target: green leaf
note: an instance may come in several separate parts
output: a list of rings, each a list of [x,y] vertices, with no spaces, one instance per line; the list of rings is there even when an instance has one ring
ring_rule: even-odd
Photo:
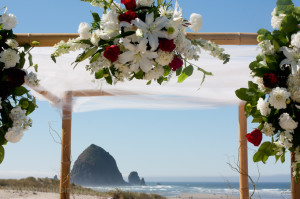
[[[91,46],[93,46],[93,45],[89,39],[84,39],[80,40],[76,42],[73,43],[87,44]]]
[[[31,47],[31,45],[27,43],[25,44],[24,45],[24,52],[27,52]]]
[[[263,154],[259,151],[258,151],[254,154],[253,158],[253,162],[258,162],[262,160],[264,156],[264,154]]]
[[[34,67],[35,72],[38,72],[38,64],[35,64]]]
[[[26,53],[22,52],[18,55],[20,55],[20,60],[19,61],[18,68],[23,68],[25,64],[26,60],[25,59],[25,54]]]
[[[29,62],[30,66],[33,66],[32,55],[31,53],[28,53],[29,56],[28,57]]]
[[[14,95],[19,96],[21,96],[29,92],[25,87],[21,86],[16,88],[15,87],[14,94]]]
[[[180,68],[176,70],[176,76],[179,76],[182,72],[182,67],[180,67]]]
[[[5,150],[4,150],[3,146],[0,146],[0,164],[3,162],[5,154]]]
[[[92,15],[95,22],[100,22],[101,20],[101,19],[98,13],[92,12]]]
[[[168,76],[170,73],[171,69],[168,65],[163,67],[164,68],[164,72],[163,76]]]
[[[51,54],[51,59],[52,59],[55,64],[56,62],[56,58],[54,54]]]
[[[78,55],[75,61],[76,62],[81,62],[93,55],[97,52],[98,48],[99,47],[94,47],[90,48],[83,52],[82,54]]]
[[[100,54],[102,53],[98,52],[94,55],[93,56],[90,61],[90,63],[92,63],[98,60],[98,58],[102,55]]]
[[[246,88],[241,88],[237,90],[236,89],[235,93],[238,98],[244,101],[248,101],[248,102],[252,101],[252,100],[255,95],[255,93]]]
[[[109,74],[109,76],[105,77],[107,83],[111,85],[112,85],[112,78]]]
[[[164,80],[163,76],[162,78],[161,76],[158,80],[157,78],[157,82],[161,85]]]
[[[150,80],[149,80],[146,85],[150,85],[152,81]]]
[[[132,35],[136,33],[135,31],[126,31],[128,32],[121,33],[121,34],[114,37],[110,39],[112,41],[119,38],[124,38],[128,36]]]
[[[183,70],[181,74],[178,78],[178,83],[181,83],[187,78],[193,74],[193,71],[194,69],[192,65],[190,65],[185,68]]]
[[[280,158],[282,163],[286,162],[285,161],[285,153],[280,157],[282,158]]]
[[[100,79],[103,78],[104,74],[104,70],[102,69],[100,70],[99,71],[95,73],[95,77],[96,79]]]
[[[257,90],[258,88],[258,84],[253,83],[252,81],[248,81],[248,85],[249,89]]]
[[[24,109],[27,109],[29,106],[29,100],[26,98],[22,98],[19,102],[19,106]]]
[[[34,103],[30,101],[29,102],[29,103],[26,114],[27,115],[31,114],[35,109],[36,107],[35,103]]]
[[[290,14],[289,14],[287,15],[286,15],[284,19],[282,21],[280,30],[285,33],[288,34],[288,33],[292,33],[297,32],[298,29],[299,31],[298,23],[297,19]]]
[[[143,79],[144,76],[144,72],[141,70],[133,76],[137,79]]]

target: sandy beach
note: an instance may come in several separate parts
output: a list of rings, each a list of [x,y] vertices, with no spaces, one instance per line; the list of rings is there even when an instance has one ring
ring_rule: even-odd
[[[174,197],[168,197],[168,199],[238,199],[239,197],[228,195],[224,195],[208,194],[182,194],[182,195]]]
[[[57,193],[37,192],[31,191],[1,190],[0,191],[0,199],[59,199],[59,194]],[[238,197],[234,196],[219,195],[211,194],[182,194],[181,196],[169,197],[167,198],[170,199],[238,199]],[[71,194],[70,199],[111,199],[113,198],[100,197],[98,196],[80,195],[75,194],[77,195],[72,195]]]
[[[57,193],[42,192],[28,191],[10,190],[0,190],[0,199],[59,199],[59,194]],[[108,199],[108,198],[96,196],[83,195],[79,195],[75,194],[70,196],[70,199]]]

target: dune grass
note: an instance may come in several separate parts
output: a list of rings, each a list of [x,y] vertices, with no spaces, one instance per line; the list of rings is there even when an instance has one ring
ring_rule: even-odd
[[[44,192],[59,193],[59,189],[60,181],[58,180],[47,178],[39,178],[30,177],[22,179],[0,179],[0,189],[15,190],[23,191]],[[85,188],[81,186],[70,183],[70,192],[72,195],[77,194],[84,195],[88,195],[104,197],[111,197],[114,199],[164,199],[166,198],[156,194],[148,194],[142,193],[128,192],[122,191],[117,189],[109,192],[101,192],[93,190],[89,188]]]

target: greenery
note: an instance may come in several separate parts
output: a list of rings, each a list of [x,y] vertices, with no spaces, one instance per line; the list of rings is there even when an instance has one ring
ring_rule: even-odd
[[[286,130],[279,124],[280,116],[284,113],[288,113],[294,121],[300,121],[300,111],[296,106],[300,104],[291,97],[285,101],[286,108],[276,108],[270,103],[268,107],[270,109],[270,113],[263,115],[257,106],[260,98],[267,102],[270,97],[270,93],[276,88],[286,89],[287,91],[291,92],[288,84],[288,80],[291,75],[295,75],[292,70],[292,64],[282,64],[287,57],[282,48],[297,49],[291,46],[291,36],[300,31],[298,24],[300,24],[300,7],[294,7],[292,0],[277,0],[276,7],[273,12],[272,15],[276,17],[282,17],[281,26],[271,32],[265,29],[258,30],[258,35],[257,39],[261,48],[264,48],[263,44],[270,41],[272,47],[273,53],[261,53],[256,58],[249,66],[252,77],[260,79],[263,83],[249,81],[248,88],[241,88],[236,91],[236,94],[239,99],[246,101],[245,108],[246,115],[247,117],[251,116],[253,118],[252,123],[257,123],[259,130],[266,134],[265,129],[264,130],[265,124],[270,124],[274,130],[271,140],[260,145],[258,150],[253,157],[253,161],[257,162],[261,161],[265,164],[270,156],[274,156],[276,161],[280,160],[283,164],[285,157],[286,150],[293,152],[300,146],[300,125],[292,132],[293,139],[284,138]],[[300,164],[296,164],[294,166],[295,176],[297,180],[300,176],[299,171]],[[292,147],[284,147],[280,145],[282,138],[291,143]],[[267,82],[268,75],[275,76],[274,85],[268,85]]]
[[[19,179],[20,180],[14,179],[0,179],[0,189],[17,190],[27,191],[42,192],[48,192],[59,193],[59,189],[60,181],[58,180],[47,178],[41,178],[27,177],[29,178]],[[71,194],[90,195],[94,196],[107,197],[112,197],[115,199],[164,199],[166,198],[156,194],[148,194],[142,193],[128,192],[122,191],[117,189],[112,191],[106,192],[100,192],[87,188],[71,183],[70,188]]]

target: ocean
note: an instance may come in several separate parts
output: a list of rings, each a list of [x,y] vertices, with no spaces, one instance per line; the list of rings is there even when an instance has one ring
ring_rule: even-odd
[[[124,191],[139,192],[150,193],[154,193],[159,194],[163,196],[177,196],[184,193],[214,194],[229,195],[239,196],[239,182],[232,183],[222,182],[161,182],[158,184],[155,182],[147,182],[147,186],[132,186],[112,187],[108,186],[106,187],[89,187],[95,190],[102,191],[108,191],[116,189],[116,188]],[[277,199],[290,198],[290,182],[279,182],[281,183],[273,182],[259,182],[256,186],[255,194],[253,198],[273,199]],[[250,195],[252,192],[254,188],[250,187]]]

